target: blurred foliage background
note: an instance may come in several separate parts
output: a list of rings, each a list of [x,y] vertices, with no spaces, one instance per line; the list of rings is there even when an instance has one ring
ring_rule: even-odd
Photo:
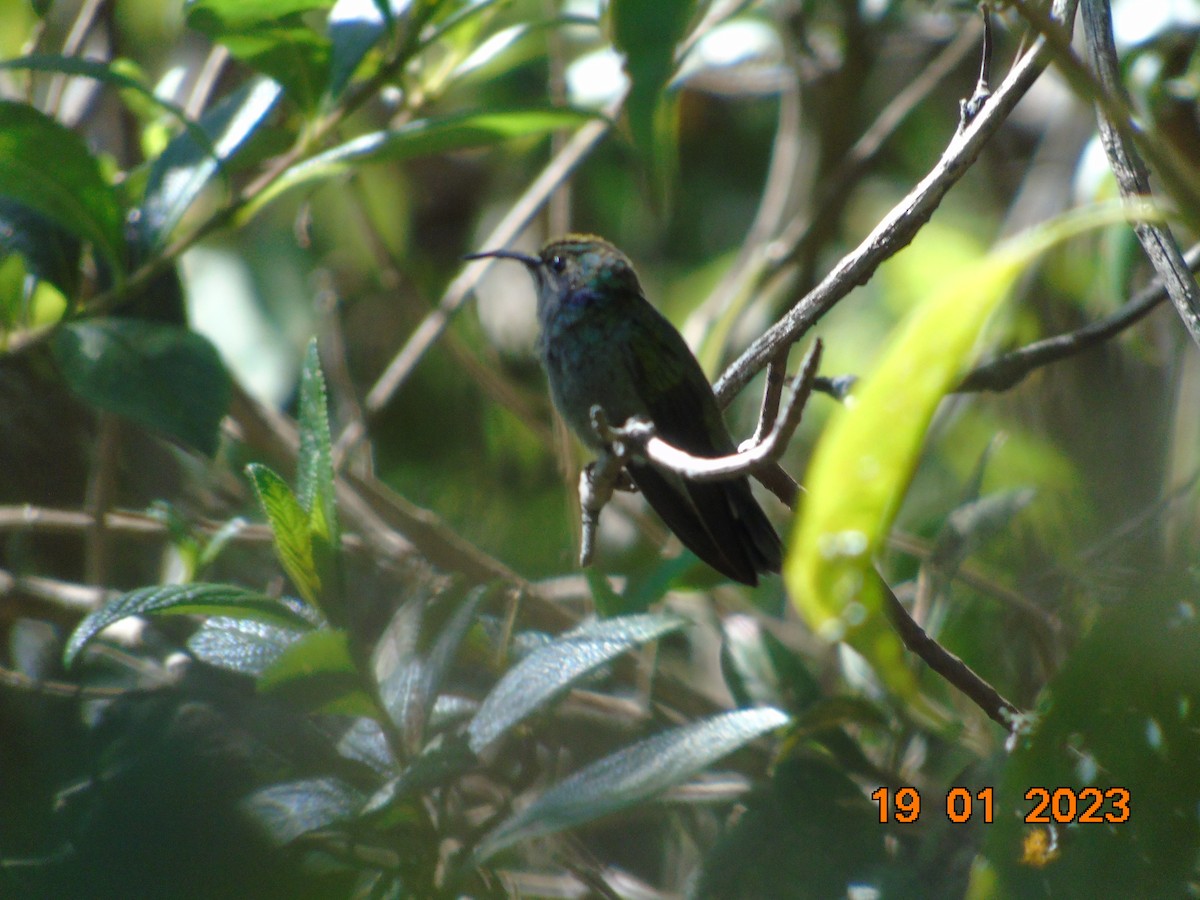
[[[599,3],[588,0],[257,0],[0,2],[0,664],[0,891],[7,896],[1193,896],[1200,892],[1200,626],[1196,619],[1200,549],[1200,357],[1169,302],[1102,344],[1039,369],[1005,391],[949,394],[937,409],[879,560],[880,570],[918,623],[1026,713],[1008,733],[911,656],[918,696],[897,696],[857,652],[819,638],[790,606],[784,578],[750,589],[724,583],[681,548],[636,495],[620,495],[603,512],[596,568],[578,572],[578,471],[588,458],[553,415],[535,357],[534,294],[519,266],[463,264],[464,253],[506,245],[529,252],[566,230],[602,234],[632,257],[648,297],[681,329],[712,379],[832,271],[933,167],[960,127],[960,103],[976,88],[983,28],[973,5],[933,0]],[[341,472],[351,644],[375,646],[396,608],[418,596],[433,609],[477,582],[494,586],[482,635],[449,680],[456,696],[481,698],[500,675],[510,638],[561,633],[595,608],[609,615],[672,611],[690,623],[632,664],[603,670],[479,770],[411,788],[423,830],[357,810],[293,831],[247,821],[244,797],[267,784],[339,772],[346,756],[296,737],[318,713],[272,706],[218,666],[178,656],[199,620],[167,618],[98,640],[81,668],[60,662],[68,634],[105,600],[148,585],[219,581],[290,597],[263,525],[241,525],[204,550],[225,522],[262,519],[244,465],[266,461],[291,478],[301,367],[315,335],[327,386],[334,463]],[[1094,108],[1050,64],[912,241],[818,321],[823,376],[867,375],[909,315],[1008,236],[1118,194],[1098,139]],[[570,834],[507,846],[459,882],[447,876],[495,821],[563,777],[645,735],[733,707],[782,708],[792,724],[743,747],[703,781],[680,783]],[[1093,227],[1036,258],[981,337],[982,359],[1114,313],[1154,278],[1129,225]],[[1122,76],[1145,138],[1200,178],[1200,5],[1193,0],[1117,0],[1112,12]],[[1029,788],[1129,789],[1130,820],[1027,822]],[[993,13],[993,89],[1036,36],[1019,6]],[[816,393],[781,463],[802,484],[813,449],[841,399]],[[995,788],[994,823],[949,821],[944,801],[952,787]],[[726,410],[738,440],[753,433],[764,379],[760,372]],[[870,795],[908,785],[921,791],[921,817],[907,825]],[[1168,190],[1161,199],[1184,247],[1195,241],[1195,210]],[[406,856],[364,860],[330,834]],[[759,490],[782,535],[793,513]],[[454,617],[436,610],[428,642]]]

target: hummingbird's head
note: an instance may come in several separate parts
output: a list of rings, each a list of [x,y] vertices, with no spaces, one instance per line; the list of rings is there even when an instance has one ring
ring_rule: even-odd
[[[467,259],[490,257],[512,259],[523,263],[533,278],[538,291],[540,305],[549,300],[555,300],[583,290],[601,293],[616,292],[642,293],[636,274],[628,258],[614,246],[601,238],[590,235],[571,234],[547,243],[536,256],[507,250],[486,251],[470,255]]]

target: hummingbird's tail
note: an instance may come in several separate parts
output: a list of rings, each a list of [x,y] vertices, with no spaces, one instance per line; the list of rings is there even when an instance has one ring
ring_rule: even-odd
[[[739,482],[731,483],[730,497],[735,513],[741,524],[741,531],[745,539],[743,543],[755,571],[759,573],[780,573],[782,565],[783,548],[780,537],[751,492],[748,480],[743,479]]]
[[[753,496],[747,478],[708,483],[685,481],[674,475],[668,475],[647,463],[629,465],[631,476],[651,506],[683,543],[703,561],[731,579],[752,586],[758,585],[758,573],[781,571],[782,547],[778,535]]]

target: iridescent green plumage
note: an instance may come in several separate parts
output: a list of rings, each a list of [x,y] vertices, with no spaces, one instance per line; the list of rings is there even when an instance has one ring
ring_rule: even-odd
[[[612,245],[594,236],[571,235],[546,245],[536,257],[504,251],[482,254],[516,259],[524,263],[534,279],[538,295],[538,317],[542,328],[537,350],[548,377],[552,398],[563,418],[590,447],[598,444],[590,422],[590,408],[598,404],[612,423],[619,424],[636,415],[650,419],[662,439],[697,456],[717,457],[735,450],[709,382],[678,331],[646,301],[630,261]],[[782,552],[779,538],[753,496],[747,478],[705,483],[691,482],[647,462],[630,463],[629,474],[655,510],[688,548],[724,575],[747,584],[756,584],[758,572],[779,572]]]

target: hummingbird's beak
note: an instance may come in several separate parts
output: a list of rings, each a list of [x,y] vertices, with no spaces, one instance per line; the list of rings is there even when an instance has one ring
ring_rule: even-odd
[[[485,258],[499,258],[519,261],[532,270],[536,270],[541,264],[541,259],[511,250],[499,249],[479,252],[464,256],[464,260],[475,260]]]

